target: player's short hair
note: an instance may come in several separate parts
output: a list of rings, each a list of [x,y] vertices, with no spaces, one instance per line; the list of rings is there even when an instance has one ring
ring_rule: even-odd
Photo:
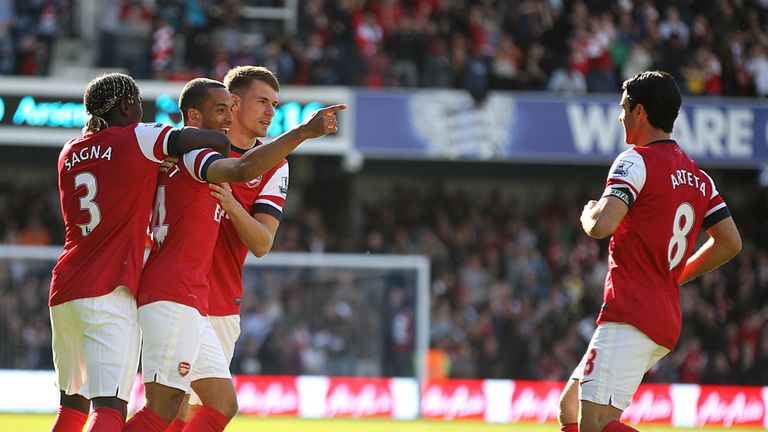
[[[208,91],[213,88],[227,88],[224,84],[219,81],[207,78],[195,78],[187,83],[184,87],[180,95],[179,103],[183,118],[186,122],[186,118],[188,109],[193,108],[200,110],[202,108],[209,96]]]
[[[139,98],[140,93],[138,85],[134,79],[128,75],[120,73],[108,73],[95,78],[87,84],[84,94],[84,103],[87,114],[90,116],[83,130],[84,133],[93,132],[97,132],[110,126],[104,118],[120,101],[126,100],[131,104],[136,103],[140,103]]]
[[[264,82],[277,92],[281,91],[280,90],[279,82],[273,73],[265,67],[261,66],[238,66],[231,69],[227,73],[224,79],[224,83],[231,93],[239,95],[243,92],[248,89],[252,81],[257,80]]]
[[[627,91],[630,111],[638,104],[642,104],[647,114],[649,123],[655,128],[671,133],[682,103],[679,87],[672,76],[668,73],[661,71],[648,71],[637,74],[623,83],[622,89]]]

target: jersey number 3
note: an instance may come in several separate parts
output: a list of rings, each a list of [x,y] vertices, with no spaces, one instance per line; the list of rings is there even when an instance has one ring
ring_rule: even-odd
[[[81,229],[82,236],[85,237],[92,232],[101,221],[101,214],[98,205],[93,201],[98,190],[95,176],[89,172],[83,172],[78,174],[74,177],[75,187],[85,186],[86,194],[79,199],[80,208],[88,212],[90,219],[88,223],[78,225]]]
[[[687,249],[688,243],[687,236],[690,232],[694,224],[695,214],[693,207],[689,203],[685,202],[680,205],[677,209],[674,217],[672,229],[672,236],[668,248],[668,257],[670,270],[674,269],[682,260]]]

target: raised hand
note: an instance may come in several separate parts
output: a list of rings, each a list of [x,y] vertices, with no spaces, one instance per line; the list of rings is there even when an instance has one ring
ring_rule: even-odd
[[[327,134],[338,132],[338,125],[335,113],[341,110],[345,110],[348,106],[345,104],[338,104],[323,108],[314,113],[311,117],[300,126],[308,138],[314,138],[323,136]]]

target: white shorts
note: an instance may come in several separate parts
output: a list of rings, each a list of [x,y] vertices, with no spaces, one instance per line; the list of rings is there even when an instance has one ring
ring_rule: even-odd
[[[633,396],[642,380],[645,373],[662,358],[671,351],[667,348],[657,344],[642,332],[630,324],[609,322],[599,325],[583,358],[572,374],[570,378],[580,380],[580,399],[603,405],[610,405],[623,411],[630,405]]]
[[[138,312],[139,324],[141,325],[143,337],[142,356],[142,376],[144,384],[152,382],[179,389],[189,393],[191,380],[191,370],[196,359],[205,333],[207,317],[201,316],[196,308],[169,301],[158,301],[139,307]]]
[[[69,395],[78,394],[89,399],[97,397],[117,397],[124,401],[128,401],[138,367],[141,334],[137,320],[136,300],[128,288],[120,285],[110,293],[99,297],[76,299],[50,308],[53,357],[60,390]]]
[[[241,331],[240,324],[240,315],[216,316],[210,316],[210,322],[215,332],[224,355],[228,366],[230,364],[233,357],[235,345],[239,337]]]
[[[209,316],[209,323],[217,339],[216,343],[219,346],[223,356],[223,361],[217,358],[218,354],[209,350],[201,350],[198,356],[198,360],[192,370],[192,381],[208,378],[231,378],[229,367],[234,351],[234,347],[240,333],[240,315],[230,315],[228,316]],[[202,405],[202,402],[193,390],[189,400],[189,404],[196,405]]]

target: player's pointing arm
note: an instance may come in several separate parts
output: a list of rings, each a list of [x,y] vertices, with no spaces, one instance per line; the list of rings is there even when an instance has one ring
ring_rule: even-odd
[[[276,165],[289,154],[305,140],[324,136],[324,135],[338,132],[338,124],[335,112],[346,109],[348,105],[340,104],[323,108],[314,113],[311,118],[276,138],[269,143],[260,145],[250,150],[238,159],[231,158],[217,160],[210,164],[207,170],[207,180],[212,183],[237,182],[248,181],[261,175]]]

